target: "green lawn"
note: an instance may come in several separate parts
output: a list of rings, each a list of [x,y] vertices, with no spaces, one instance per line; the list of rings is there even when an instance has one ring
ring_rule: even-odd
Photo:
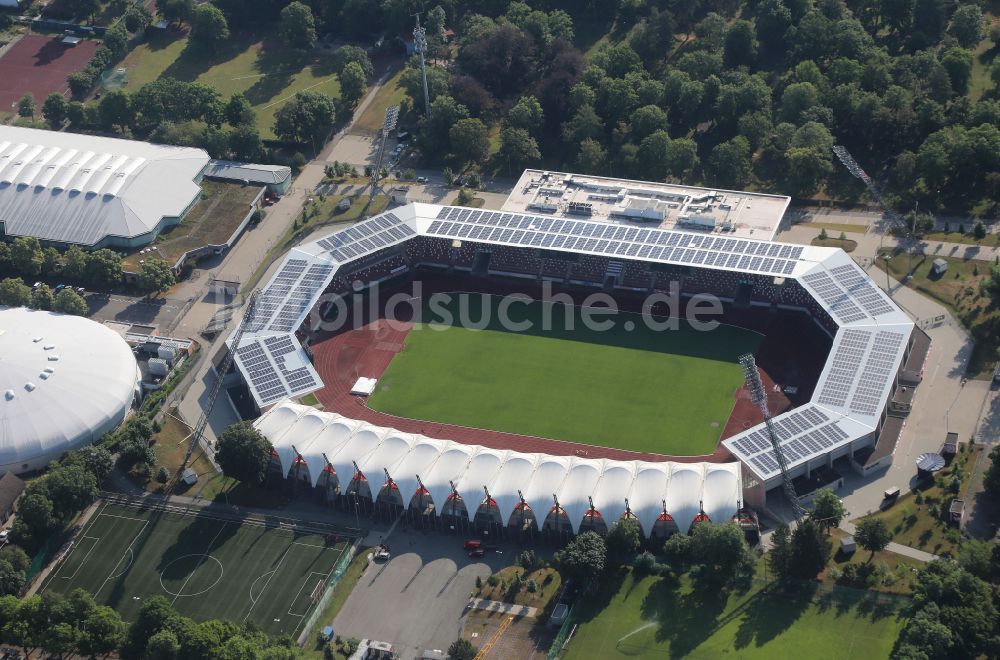
[[[196,619],[218,618],[251,622],[270,634],[296,634],[311,604],[310,595],[318,582],[326,579],[347,547],[345,543],[327,545],[322,534],[293,533],[287,530],[225,521],[202,515],[187,515],[105,505],[78,536],[71,552],[41,589],[66,593],[78,587],[90,592],[99,603],[115,607],[127,622],[133,620],[146,597],[165,595],[179,612]]]
[[[212,57],[187,49],[187,39],[170,33],[157,32],[131,52],[120,65],[128,69],[128,89],[134,93],[144,84],[163,76],[203,83],[215,89],[225,98],[237,92],[245,93],[257,113],[257,125],[265,139],[275,137],[272,130],[276,111],[297,92],[309,90],[320,92],[336,97],[339,93],[339,82],[328,62],[329,58],[317,59],[297,53],[259,36],[234,36],[226,49]]]
[[[457,299],[439,308],[456,320],[456,325],[441,323],[443,315],[433,302],[425,309],[424,324],[416,324],[405,340],[405,349],[394,358],[368,403],[374,409],[400,416],[662,454],[697,455],[712,453],[734,404],[734,391],[744,383],[737,356],[758,347],[761,335],[731,326],[720,326],[711,332],[698,332],[683,321],[676,330],[652,330],[636,314],[598,315],[595,319],[615,326],[603,332],[584,327],[580,307],[567,313],[564,305],[519,302],[508,307],[511,322],[532,324],[530,331],[508,332],[498,322],[500,298],[474,294],[464,297],[470,321],[490,320],[482,331],[457,324],[460,317]],[[551,316],[551,330],[541,330],[543,316]]]
[[[820,590],[814,585],[795,595],[756,589],[740,595],[714,589],[696,588],[685,576],[679,583],[674,577],[648,577],[637,580],[630,574],[606,577],[597,593],[580,600],[576,620],[580,623],[564,657],[568,660],[628,658],[774,658],[868,660],[888,657],[903,622],[899,610],[908,601],[895,596],[873,594],[850,589]]]

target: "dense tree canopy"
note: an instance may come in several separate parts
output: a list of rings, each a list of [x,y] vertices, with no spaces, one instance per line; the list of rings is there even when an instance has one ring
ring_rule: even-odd
[[[226,476],[250,483],[259,483],[264,480],[271,457],[271,443],[249,423],[241,422],[228,427],[221,435],[216,444],[218,462]]]

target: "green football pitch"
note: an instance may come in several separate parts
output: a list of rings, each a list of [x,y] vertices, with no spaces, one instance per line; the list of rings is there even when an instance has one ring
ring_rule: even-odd
[[[510,321],[531,323],[531,329],[509,332],[499,321],[500,297],[469,294],[465,303],[425,304],[423,323],[416,323],[405,339],[404,349],[391,362],[368,403],[373,409],[397,416],[645,452],[672,455],[701,455],[713,452],[734,405],[734,391],[744,383],[738,355],[756,351],[762,338],[758,333],[726,325],[701,332],[682,320],[676,329],[655,329],[634,313],[600,314],[591,318],[613,326],[604,330],[584,326],[581,308],[541,302],[509,304]],[[473,328],[460,321],[461,304],[467,305],[465,317],[482,328]]]
[[[114,607],[126,621],[133,621],[144,599],[158,595],[166,597],[180,613],[198,620],[216,618],[253,623],[269,634],[296,634],[312,604],[312,594],[318,583],[327,579],[347,549],[346,541],[327,546],[323,534],[308,534],[210,517],[104,504],[80,533],[69,553],[41,588],[64,593],[80,588],[94,595],[98,603]]]

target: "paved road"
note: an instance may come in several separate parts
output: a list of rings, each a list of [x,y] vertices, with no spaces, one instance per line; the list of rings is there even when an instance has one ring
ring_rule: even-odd
[[[90,318],[103,322],[108,321],[112,322],[155,326],[161,330],[161,334],[166,334],[166,329],[171,327],[184,309],[186,300],[173,297],[153,299],[115,294],[86,293],[85,298],[90,310]]]
[[[462,537],[444,536],[437,532],[428,533],[397,531],[391,537],[390,548],[393,556],[389,563],[369,565],[332,624],[336,634],[347,637],[368,638],[393,643],[402,660],[414,659],[425,649],[445,650],[460,635],[466,614],[466,606],[477,576],[485,580],[488,575],[513,561],[513,547],[500,556],[490,552],[484,559],[470,559],[461,547]]]
[[[886,549],[892,552],[924,562],[928,562],[938,558],[938,556],[924,551],[900,544],[894,542],[890,542]],[[856,528],[854,524],[844,519],[838,527],[853,536],[856,532]]]

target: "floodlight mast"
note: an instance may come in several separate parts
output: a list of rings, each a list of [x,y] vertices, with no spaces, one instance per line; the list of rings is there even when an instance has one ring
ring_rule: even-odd
[[[248,300],[245,314],[231,340],[231,345],[217,371],[217,378],[210,391],[209,396],[203,408],[201,416],[192,433],[190,442],[181,465],[177,473],[177,479],[182,476],[194,451],[200,443],[223,384],[226,375],[233,362],[236,351],[239,349],[242,337],[245,331],[252,323],[260,290],[258,289],[251,294]]]
[[[380,133],[380,138],[379,147],[376,158],[376,162],[371,172],[370,183],[371,188],[368,203],[365,210],[369,209],[379,188],[383,166],[383,161],[385,148],[388,137],[396,127],[398,122],[398,117],[400,109],[398,105],[392,105],[386,108],[383,126]]]
[[[746,385],[754,403],[762,413],[768,436],[781,473],[784,491],[792,506],[796,519],[806,512],[799,502],[787,470],[787,463],[781,450],[778,438],[774,430],[770,413],[768,406],[766,393],[757,368],[754,356],[748,353],[739,357],[739,361],[744,371]]]
[[[426,29],[420,25],[419,18],[419,14],[416,14],[416,25],[413,31],[414,43],[414,49],[419,55],[425,110],[425,116],[430,118],[429,96],[425,60],[425,53],[427,49]]]
[[[913,240],[914,228],[897,215],[885,201],[878,186],[859,164],[855,160],[846,148],[841,145],[835,145],[832,149],[834,154],[845,168],[855,177],[862,181],[866,186],[869,193],[891,225],[909,244],[907,250],[909,260],[908,273],[912,271],[912,252],[911,248]],[[885,268],[888,274],[888,262]],[[891,294],[891,290],[886,291]]]

